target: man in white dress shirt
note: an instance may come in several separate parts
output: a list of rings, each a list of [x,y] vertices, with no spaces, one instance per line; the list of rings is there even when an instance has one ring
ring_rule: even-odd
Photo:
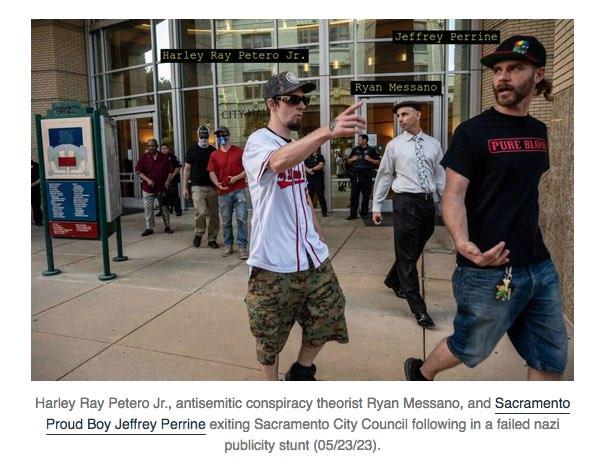
[[[325,243],[308,195],[304,160],[330,139],[362,133],[366,121],[354,113],[361,104],[350,106],[328,125],[315,130],[297,141],[291,140],[291,131],[299,129],[304,111],[310,100],[306,93],[315,90],[315,85],[308,82],[299,82],[293,73],[284,72],[274,76],[264,85],[263,94],[269,114],[268,126],[251,134],[246,143],[243,159],[253,206],[250,252],[248,261],[251,271],[246,299],[251,330],[256,340],[257,357],[265,380],[277,380],[279,356],[296,321],[303,330],[301,347],[297,360],[286,374],[286,380],[316,380],[313,360],[327,341],[346,343],[348,338],[344,314],[345,300],[329,258],[329,251]]]
[[[403,133],[388,143],[376,177],[373,196],[372,218],[376,225],[382,222],[382,205],[391,187],[393,192],[395,262],[385,280],[385,284],[396,292],[397,296],[406,299],[420,326],[424,328],[434,327],[434,323],[429,315],[423,298],[420,293],[417,266],[417,262],[427,241],[433,233],[435,226],[435,215],[434,192],[440,202],[444,191],[445,173],[440,163],[443,154],[440,144],[436,139],[422,132],[420,125],[421,108],[419,103],[405,101],[396,104],[393,108]]]

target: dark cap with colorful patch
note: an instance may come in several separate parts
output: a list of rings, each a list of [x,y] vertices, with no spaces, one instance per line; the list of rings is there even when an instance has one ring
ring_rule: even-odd
[[[525,60],[539,67],[545,66],[546,62],[546,50],[539,40],[532,36],[515,35],[503,41],[494,52],[481,58],[481,63],[488,68],[492,68],[498,62],[504,60]]]

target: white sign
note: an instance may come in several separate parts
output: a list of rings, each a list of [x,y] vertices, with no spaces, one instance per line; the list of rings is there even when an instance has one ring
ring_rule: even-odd
[[[75,117],[77,118],[41,119],[41,128],[46,179],[95,179],[95,170],[93,152],[93,144],[90,117]]]

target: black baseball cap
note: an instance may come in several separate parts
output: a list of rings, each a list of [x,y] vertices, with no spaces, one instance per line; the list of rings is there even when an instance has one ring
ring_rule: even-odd
[[[393,114],[397,114],[396,113],[399,108],[406,107],[410,107],[420,112],[421,111],[421,107],[420,103],[412,101],[404,101],[400,102],[395,105],[394,106],[392,110]]]
[[[308,93],[316,89],[316,85],[308,82],[300,83],[294,73],[290,72],[283,72],[276,75],[272,76],[263,87],[263,97],[265,100],[277,96],[289,94],[300,88],[304,93]]]
[[[504,60],[525,60],[539,67],[545,66],[546,62],[546,50],[540,41],[533,36],[515,35],[505,40],[498,46],[494,52],[481,58],[481,63],[488,68],[492,68],[498,62]]]

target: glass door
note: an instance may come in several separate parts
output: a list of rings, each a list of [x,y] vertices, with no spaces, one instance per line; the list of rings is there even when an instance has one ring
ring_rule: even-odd
[[[120,185],[121,189],[122,205],[128,207],[142,207],[142,196],[140,186],[140,181],[134,170],[138,160],[139,156],[145,152],[147,139],[155,138],[154,113],[150,114],[129,115],[114,117],[117,123],[118,133],[118,147],[120,159]]]
[[[421,118],[421,127],[424,132],[442,141],[440,112],[441,104],[441,98],[428,96],[387,96],[385,97],[372,97],[358,98],[364,102],[360,112],[367,122],[366,132],[369,137],[369,145],[377,149],[378,154],[382,157],[387,144],[401,132],[396,116],[392,112],[393,106],[399,102],[409,100],[422,103]],[[340,178],[332,181],[331,194],[332,208],[337,209],[348,209],[350,197],[349,179]],[[392,212],[391,192],[383,207],[383,212]],[[355,138],[354,146],[358,144],[358,138]],[[351,151],[347,151],[348,155],[342,155],[347,157]]]

